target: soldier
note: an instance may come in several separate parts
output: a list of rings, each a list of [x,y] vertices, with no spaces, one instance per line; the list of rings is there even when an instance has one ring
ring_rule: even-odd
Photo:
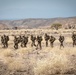
[[[36,36],[35,38],[32,34],[31,37],[32,44],[31,45],[32,47],[37,45],[35,43],[36,38]]]
[[[75,44],[76,46],[76,34],[74,32],[72,35],[73,44],[73,48]]]
[[[6,47],[6,35],[3,35],[3,43],[5,49]]]
[[[19,41],[20,44],[21,42],[21,47],[23,47],[24,41],[23,43],[24,39],[24,36],[19,35],[18,39]]]
[[[49,35],[45,34],[45,38],[44,36],[46,43],[46,47],[48,47],[48,45]]]
[[[60,35],[59,39],[60,45],[60,49],[62,45],[64,47],[63,43],[64,41],[64,36]]]
[[[4,44],[4,39],[2,35],[1,37],[1,42],[3,46]]]
[[[51,36],[49,40],[50,42],[51,47],[53,47],[53,44],[56,39],[55,37]]]
[[[38,44],[37,45],[37,50],[39,45],[40,49],[42,49],[41,43],[43,39],[42,40],[42,36],[37,36],[37,40]]]
[[[19,36],[19,42],[23,41],[22,40],[22,36],[20,34]]]
[[[5,39],[6,41],[6,47],[8,47],[9,36],[4,37],[7,39]]]
[[[25,39],[23,35],[21,38],[21,47],[24,47],[24,39]]]
[[[26,46],[28,42],[28,37],[25,37],[24,35],[24,47],[28,47]]]
[[[5,35],[4,35],[2,36],[1,37],[1,41],[3,45],[4,48],[7,48],[8,46],[9,37]]]
[[[15,36],[14,39],[14,48],[17,49],[18,49],[18,47],[19,41],[17,36]]]

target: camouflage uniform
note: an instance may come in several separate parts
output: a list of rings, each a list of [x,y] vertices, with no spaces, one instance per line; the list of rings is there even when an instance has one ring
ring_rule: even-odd
[[[19,40],[15,35],[14,40],[14,48],[17,49],[18,49]]]
[[[6,47],[6,35],[3,35],[3,43],[5,49]]]
[[[73,33],[72,37],[73,43],[73,48],[75,44],[76,46],[76,34]]]
[[[36,36],[35,38],[32,34],[31,37],[32,45],[31,43],[32,48],[33,46],[37,46],[35,44]]]
[[[51,47],[53,47],[53,44],[56,39],[55,37],[51,36],[49,40],[50,42]]]
[[[7,48],[8,46],[9,37],[5,35],[4,35],[2,36],[1,37],[1,41],[3,45],[4,48]]]
[[[28,42],[28,37],[24,37],[24,46],[25,48]]]
[[[64,47],[63,43],[64,41],[64,36],[62,36],[60,35],[59,39],[60,45],[60,49],[62,45]]]
[[[43,39],[42,40],[42,36],[37,36],[37,40],[38,44],[37,45],[37,50],[39,45],[40,49],[42,49],[41,43]]]
[[[19,39],[20,44],[22,40],[22,36],[20,34]]]
[[[2,35],[1,37],[1,42],[3,46],[4,44],[4,39]]]
[[[24,36],[22,36],[21,39],[21,47],[24,47]]]
[[[48,45],[48,41],[50,37],[48,36],[50,35],[45,34],[45,38],[44,36],[46,43],[46,48]]]
[[[6,36],[6,47],[8,47],[9,36]]]

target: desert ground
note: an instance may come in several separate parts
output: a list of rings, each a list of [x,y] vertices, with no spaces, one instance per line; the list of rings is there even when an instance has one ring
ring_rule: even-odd
[[[76,30],[72,29],[65,29],[67,30],[63,29],[56,30],[46,29],[24,29],[20,30],[0,30],[0,36],[5,34],[8,35],[9,35],[10,39],[8,43],[9,44],[8,48],[2,48],[2,45],[0,40],[0,75],[76,75],[76,45],[74,48],[72,45],[72,38],[71,38],[73,30],[74,31],[76,31]],[[19,49],[15,50],[13,46],[14,45],[13,41],[14,39],[13,35],[24,35],[29,36],[29,41],[26,48],[21,48],[19,44]],[[37,49],[35,47],[31,47],[31,43],[30,36],[31,34],[36,35],[42,35],[43,37],[42,45],[42,49],[41,50],[39,49],[35,50]],[[54,46],[52,49],[49,42],[49,46],[47,48],[45,45],[44,34],[47,33],[49,35],[53,35],[56,39],[56,41],[54,42]],[[64,46],[65,47],[60,49],[60,44],[58,39],[60,34],[65,36]],[[1,40],[1,37],[0,39]]]

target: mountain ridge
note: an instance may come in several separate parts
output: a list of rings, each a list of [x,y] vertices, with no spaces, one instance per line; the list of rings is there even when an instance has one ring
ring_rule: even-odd
[[[0,20],[0,29],[4,29],[3,28],[2,24],[6,26],[6,28],[12,28],[16,27],[24,29],[25,28],[45,28],[49,27],[53,24],[55,23],[59,23],[63,25],[63,28],[68,26],[69,25],[73,26],[74,24],[76,27],[76,17],[70,17],[64,18],[60,17],[58,18],[31,18],[18,20]],[[4,28],[5,28],[5,27],[4,26]]]

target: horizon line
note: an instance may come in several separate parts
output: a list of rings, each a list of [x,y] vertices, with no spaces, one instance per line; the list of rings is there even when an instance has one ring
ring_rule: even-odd
[[[52,17],[48,18],[27,18],[15,19],[0,19],[0,21],[11,20],[11,21],[15,20],[19,20],[30,19],[49,19],[60,18],[72,18],[76,17],[76,16],[70,16],[68,17],[54,17],[50,18]]]

